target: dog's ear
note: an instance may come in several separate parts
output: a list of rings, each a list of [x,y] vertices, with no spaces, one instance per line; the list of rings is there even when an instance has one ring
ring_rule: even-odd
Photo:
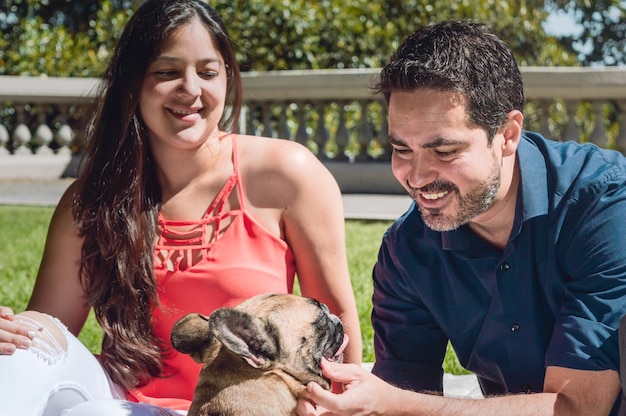
[[[171,333],[171,338],[172,346],[178,351],[182,353],[189,354],[195,361],[200,363],[204,361],[203,352],[212,342],[212,335],[210,331],[207,317],[197,313],[193,313],[184,316],[174,324]]]
[[[250,365],[255,368],[267,368],[272,365],[278,354],[278,330],[268,322],[239,309],[231,308],[221,308],[212,313],[209,319],[209,325],[213,334],[228,350],[241,357]]]

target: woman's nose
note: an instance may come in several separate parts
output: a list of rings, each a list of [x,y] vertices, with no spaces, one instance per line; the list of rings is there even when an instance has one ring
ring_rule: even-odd
[[[188,95],[193,96],[197,96],[201,94],[200,80],[197,74],[194,72],[192,73],[187,73],[183,76],[180,88],[181,92]]]

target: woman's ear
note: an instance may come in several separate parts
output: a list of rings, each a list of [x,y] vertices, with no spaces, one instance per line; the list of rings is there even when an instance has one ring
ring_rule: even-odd
[[[502,156],[510,156],[515,154],[518,145],[522,134],[524,116],[519,110],[513,110],[508,113],[507,120],[501,128],[504,139],[502,146]]]

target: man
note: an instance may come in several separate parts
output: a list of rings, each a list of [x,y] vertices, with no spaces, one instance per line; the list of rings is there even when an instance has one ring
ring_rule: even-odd
[[[392,170],[414,200],[413,206],[385,234],[375,268],[372,321],[375,332],[376,361],[372,375],[356,366],[323,362],[326,376],[344,385],[344,394],[334,395],[311,383],[307,390],[318,408],[302,401],[299,414],[370,415],[600,415],[617,414],[620,403],[618,324],[626,309],[626,160],[621,154],[571,142],[555,142],[523,129],[523,86],[520,72],[508,47],[483,25],[466,22],[446,22],[419,30],[406,39],[384,70],[376,87],[388,99],[389,141],[393,149]],[[462,365],[477,374],[485,399],[475,400],[449,398],[432,392],[442,392],[442,362],[449,339]]]

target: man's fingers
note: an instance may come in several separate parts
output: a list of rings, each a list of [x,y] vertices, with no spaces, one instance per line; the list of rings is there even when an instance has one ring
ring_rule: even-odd
[[[297,416],[318,416],[320,413],[313,402],[307,399],[299,399],[297,404],[296,411]]]
[[[355,364],[346,364],[331,362],[322,358],[321,364],[323,375],[336,383],[348,383],[360,378],[363,372],[367,371]]]
[[[312,401],[318,406],[325,408],[332,408],[331,404],[334,402],[336,395],[333,393],[324,389],[318,384],[314,382],[310,382],[307,386],[308,395]],[[308,415],[316,415],[321,413],[315,411],[310,413],[305,413]],[[311,409],[313,406],[311,403]]]

